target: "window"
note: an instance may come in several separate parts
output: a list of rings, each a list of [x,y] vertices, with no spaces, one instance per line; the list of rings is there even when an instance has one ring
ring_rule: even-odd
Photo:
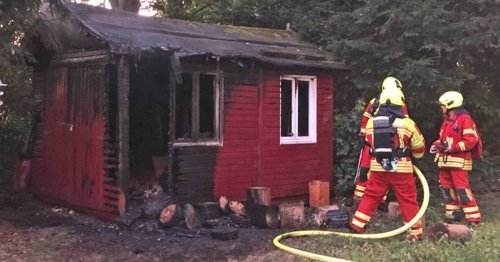
[[[218,77],[214,74],[196,72],[192,73],[182,73],[182,83],[177,85],[176,91],[175,122],[176,120],[175,136],[177,145],[184,143],[215,145],[220,142],[219,128],[219,117],[221,89],[218,81]]]
[[[286,144],[311,143],[316,143],[316,77],[308,76],[282,76],[281,81],[281,105],[280,144]]]

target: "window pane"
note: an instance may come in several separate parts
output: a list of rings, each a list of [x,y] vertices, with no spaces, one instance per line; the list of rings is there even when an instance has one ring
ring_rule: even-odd
[[[308,136],[309,134],[309,82],[307,81],[299,81],[298,84],[298,136]]]
[[[214,125],[215,103],[214,91],[215,89],[215,75],[208,75],[200,74],[199,84],[200,82],[199,91],[199,130],[201,138],[209,138],[214,137]]]
[[[191,138],[191,129],[192,95],[192,76],[189,74],[182,74],[182,84],[178,85],[176,91],[175,109],[176,117],[176,127],[175,138]]]
[[[292,80],[281,80],[281,136],[293,136],[292,129]]]

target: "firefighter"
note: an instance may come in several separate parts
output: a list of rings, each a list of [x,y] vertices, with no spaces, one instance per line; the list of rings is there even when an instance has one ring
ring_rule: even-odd
[[[368,120],[366,127],[366,143],[370,145],[371,158],[370,163],[370,175],[365,192],[351,223],[351,229],[359,233],[365,232],[365,228],[388,189],[392,189],[400,206],[403,220],[406,223],[413,219],[419,210],[415,180],[413,174],[411,155],[416,158],[422,158],[425,150],[425,140],[415,122],[406,116],[403,110],[404,96],[400,89],[386,89],[381,92],[379,109],[372,118]],[[411,240],[423,238],[423,234],[421,220],[410,228],[407,238]]]
[[[463,108],[463,97],[461,93],[454,91],[447,91],[439,98],[439,102],[444,119],[440,129],[439,138],[434,142],[430,148],[430,154],[436,154],[435,159],[437,163],[439,171],[439,179],[443,196],[445,203],[445,216],[447,222],[452,222],[459,221],[464,215],[469,225],[475,225],[479,224],[481,216],[475,199],[471,191],[468,179],[468,172],[472,170],[472,154],[479,144],[482,149],[480,137],[475,124],[468,111]]]
[[[371,157],[369,151],[369,147],[364,143],[366,134],[366,125],[369,119],[371,119],[374,113],[378,108],[380,103],[378,98],[373,98],[368,104],[365,109],[361,122],[361,126],[359,136],[362,142],[361,142],[364,147],[360,157],[361,158],[359,164],[358,171],[359,173],[355,182],[356,184],[353,198],[355,202],[354,208],[355,208],[363,196],[369,176],[370,165],[370,161]],[[393,77],[388,77],[384,79],[381,88],[382,91],[386,89],[402,89],[402,85],[400,81]],[[380,206],[381,211],[387,209],[385,202],[388,194],[386,194]],[[408,112],[407,108],[405,104],[403,104],[403,114],[408,118]]]

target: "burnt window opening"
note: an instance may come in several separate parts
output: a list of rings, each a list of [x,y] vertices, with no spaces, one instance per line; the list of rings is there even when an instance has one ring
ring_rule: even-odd
[[[176,142],[203,142],[218,141],[219,137],[218,133],[219,117],[218,111],[219,107],[218,102],[220,92],[216,74],[193,72],[195,73],[182,73],[182,83],[177,85],[176,92],[175,109],[176,121],[176,130],[175,134]]]
[[[281,97],[280,128],[280,144],[316,143],[316,105],[317,101],[316,94],[316,77],[312,76],[281,76],[281,82],[280,93]]]

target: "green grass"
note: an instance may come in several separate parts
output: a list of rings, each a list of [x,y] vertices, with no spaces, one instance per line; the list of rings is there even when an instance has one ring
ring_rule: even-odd
[[[292,247],[311,252],[343,259],[358,261],[465,261],[469,262],[476,261],[500,261],[500,199],[495,199],[495,193],[490,193],[483,201],[479,197],[479,206],[481,210],[483,222],[480,226],[473,229],[473,239],[469,241],[450,241],[444,238],[434,242],[428,239],[414,243],[407,243],[405,234],[381,240],[368,240],[352,239],[335,236],[321,237],[307,237],[283,240],[282,243]],[[402,225],[402,221],[386,222],[380,217],[375,216],[366,233],[378,233],[392,230]],[[442,221],[442,209],[438,203],[431,203],[425,218],[427,228]],[[284,254],[282,250],[270,253],[263,257],[261,261],[309,261],[306,259]]]

